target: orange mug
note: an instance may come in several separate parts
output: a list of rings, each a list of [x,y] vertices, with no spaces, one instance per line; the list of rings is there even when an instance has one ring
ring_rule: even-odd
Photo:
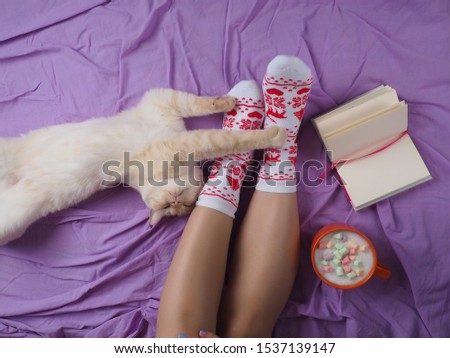
[[[354,228],[345,224],[337,223],[327,225],[317,232],[313,240],[311,251],[311,257],[314,270],[321,280],[333,287],[339,289],[351,289],[359,287],[368,281],[374,274],[384,279],[390,278],[391,273],[389,269],[378,263],[375,249],[373,245],[366,235]]]

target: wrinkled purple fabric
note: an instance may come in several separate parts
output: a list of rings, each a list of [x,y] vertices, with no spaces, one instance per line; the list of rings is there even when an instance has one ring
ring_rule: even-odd
[[[69,1],[44,0],[27,2],[0,0],[0,136],[9,137],[54,124],[83,121],[95,116],[106,116],[133,105],[147,89],[158,87],[170,87],[204,95],[224,94],[238,81],[246,79],[262,80],[268,62],[279,53],[300,56],[311,68],[315,79],[299,138],[299,160],[297,165],[302,179],[298,191],[302,247],[298,278],[288,303],[274,330],[274,337],[450,337],[450,243],[449,202],[450,158],[448,140],[450,133],[450,5],[447,0],[423,1],[290,0],[276,1],[205,0],[177,1],[160,0],[116,1],[87,0]],[[22,238],[0,249],[0,337],[154,337],[158,304],[165,276],[187,218],[166,218],[153,228],[148,227],[148,211],[136,192],[128,188],[115,188],[97,194],[79,205],[49,216],[35,223]],[[327,164],[323,147],[309,119],[380,84],[390,84],[409,105],[409,131],[432,175],[432,180],[359,212],[354,212],[336,181],[320,184],[316,179]],[[361,230],[372,239],[382,263],[394,272],[387,282],[375,277],[361,288],[343,292],[323,284],[313,273],[309,252],[312,239],[316,231],[330,222],[345,222]],[[189,120],[188,129],[221,127],[221,115]],[[240,224],[253,190],[244,188],[235,226]]]

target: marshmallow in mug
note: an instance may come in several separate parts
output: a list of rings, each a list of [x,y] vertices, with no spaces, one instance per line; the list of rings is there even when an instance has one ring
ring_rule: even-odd
[[[330,282],[340,286],[353,285],[365,279],[372,271],[374,264],[374,256],[367,241],[362,237],[356,233],[349,231],[342,230],[333,232],[323,237],[320,241],[315,252],[314,256],[316,267],[320,270],[323,277]]]

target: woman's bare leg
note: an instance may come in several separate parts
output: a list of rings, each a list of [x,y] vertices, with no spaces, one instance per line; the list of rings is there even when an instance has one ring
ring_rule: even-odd
[[[259,191],[255,191],[243,223],[239,233],[231,266],[230,279],[226,289],[221,308],[218,334],[223,337],[270,337],[275,323],[287,301],[297,273],[300,241],[298,210],[296,193],[271,193]]]
[[[181,333],[191,336],[197,336],[200,330],[216,331],[217,314],[224,281],[228,248],[233,218],[213,209],[199,206],[194,209],[189,219],[170,267],[168,275],[161,299],[158,316],[156,337],[177,337]]]

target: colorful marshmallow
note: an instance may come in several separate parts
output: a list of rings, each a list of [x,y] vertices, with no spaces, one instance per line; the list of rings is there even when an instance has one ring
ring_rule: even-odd
[[[352,269],[350,265],[345,265],[344,264],[343,269],[345,273],[349,273],[353,270]]]
[[[351,260],[349,256],[345,256],[342,260],[343,261],[341,261],[343,265],[347,265],[350,264]]]
[[[359,250],[362,252],[367,252],[369,250],[368,245],[364,245],[366,244],[359,246]]]
[[[343,238],[343,234],[342,232],[338,232],[334,234],[333,234],[332,238],[336,240],[342,240]]]
[[[342,259],[336,258],[332,260],[332,264],[335,266],[340,266],[342,265],[341,260]]]
[[[350,279],[354,279],[356,277],[356,273],[354,272],[350,272],[349,274],[348,272],[346,276]]]

